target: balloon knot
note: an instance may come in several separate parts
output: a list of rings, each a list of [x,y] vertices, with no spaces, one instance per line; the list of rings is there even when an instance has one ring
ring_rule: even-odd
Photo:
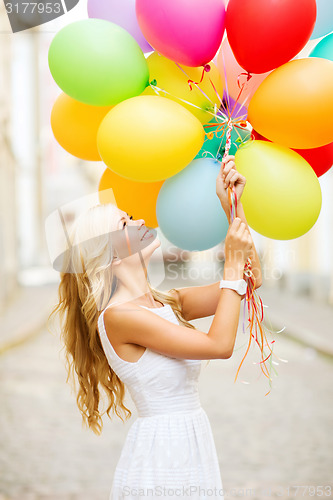
[[[207,63],[204,67],[204,71],[206,72],[210,72],[211,68],[212,67],[208,64]]]
[[[210,132],[206,134],[208,139],[211,140],[214,138],[214,132]]]
[[[157,84],[157,80],[155,79],[153,79],[150,83],[149,85],[156,86]]]

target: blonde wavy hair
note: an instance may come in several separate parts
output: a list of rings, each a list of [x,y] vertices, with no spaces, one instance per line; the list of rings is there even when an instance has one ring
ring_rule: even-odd
[[[106,413],[111,420],[111,411],[123,421],[122,413],[127,421],[133,413],[124,405],[125,385],[109,365],[100,340],[97,325],[99,314],[109,303],[117,287],[117,277],[113,274],[111,264],[116,255],[112,242],[112,232],[115,228],[116,220],[116,205],[110,203],[93,207],[74,221],[69,237],[70,252],[67,256],[67,262],[60,274],[60,282],[58,290],[58,301],[48,318],[48,325],[52,317],[58,316],[60,321],[60,336],[65,352],[65,361],[67,372],[67,381],[77,394],[76,401],[82,416],[82,425],[91,429],[97,436],[102,433],[103,423],[102,416]],[[171,306],[180,324],[193,329],[197,328],[183,318],[178,292],[173,297],[170,292],[177,291],[173,288],[166,293],[152,288],[148,281],[148,286],[155,300]],[[107,398],[107,409],[100,414],[102,389]],[[76,387],[76,378],[79,384],[78,391]]]

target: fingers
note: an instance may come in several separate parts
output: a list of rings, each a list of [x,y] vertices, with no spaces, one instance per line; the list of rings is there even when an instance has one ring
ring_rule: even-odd
[[[238,217],[236,217],[233,221],[230,227],[231,227],[236,230],[239,228],[242,222],[240,218]]]
[[[232,169],[236,170],[236,166],[234,161],[230,161],[227,163],[223,163],[221,164],[225,166],[224,167],[222,171],[223,173],[223,175],[227,175],[230,171]]]
[[[228,170],[227,171],[234,166],[235,166],[235,156],[229,155],[228,155],[224,158],[223,158],[221,163],[224,168],[223,169],[224,171]]]
[[[230,161],[234,161],[235,160],[235,156],[233,155],[227,155],[226,157],[222,159],[222,163],[226,163]]]
[[[233,176],[235,172],[237,172],[234,160],[234,156],[227,156],[224,161],[223,159],[221,165],[222,166],[224,165],[222,172],[222,179],[228,184],[231,177],[230,173],[231,171]],[[230,160],[227,159],[231,158],[230,159]]]
[[[239,177],[240,174],[234,169],[231,169],[226,177],[225,177],[224,181],[226,185],[227,187],[229,183],[232,185],[236,182]]]
[[[237,230],[240,228],[244,229],[248,229],[246,227],[246,224],[243,222],[242,221],[240,217],[235,217],[231,225],[231,227],[232,227]]]
[[[240,235],[238,236],[243,236],[243,235],[247,230],[245,223],[241,222],[241,223],[237,232]]]
[[[238,217],[236,217],[233,221],[230,227],[240,236],[244,234],[242,233],[245,233],[245,231],[249,234],[250,234],[249,231],[248,231],[245,223],[241,221],[242,220]]]

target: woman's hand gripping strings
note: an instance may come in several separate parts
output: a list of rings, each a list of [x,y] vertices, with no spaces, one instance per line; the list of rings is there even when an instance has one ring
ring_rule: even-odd
[[[250,230],[246,219],[242,204],[240,200],[246,184],[246,178],[239,173],[236,169],[235,161],[235,156],[229,155],[222,159],[221,168],[216,181],[216,192],[230,225],[231,219],[230,207],[228,195],[228,187],[232,187],[234,186],[237,198],[237,212],[236,216],[240,218],[242,222],[244,222],[251,235]],[[260,260],[256,251],[254,243],[253,244],[250,257],[251,261],[251,267],[255,280],[255,289],[262,285],[262,277]]]

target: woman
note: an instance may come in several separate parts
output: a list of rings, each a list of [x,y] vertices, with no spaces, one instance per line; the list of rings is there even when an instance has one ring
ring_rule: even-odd
[[[245,296],[232,289],[220,288],[220,282],[205,286],[176,289],[163,293],[153,289],[148,282],[146,268],[151,256],[160,243],[146,228],[143,220],[134,220],[112,204],[95,207],[76,223],[71,236],[73,241],[89,242],[73,245],[72,265],[82,266],[83,272],[62,273],[59,288],[59,303],[53,312],[59,312],[62,320],[62,333],[68,366],[68,378],[76,373],[79,383],[77,402],[84,421],[96,434],[100,434],[103,426],[99,406],[102,387],[108,398],[107,416],[112,411],[122,419],[119,410],[131,416],[123,401],[126,385],[137,409],[138,417],[130,428],[115,471],[110,496],[112,500],[125,498],[134,499],[164,496],[168,498],[210,498],[215,488],[215,496],[223,498],[222,484],[215,445],[208,417],[200,403],[197,384],[202,360],[231,358],[238,325],[241,301]],[[225,241],[225,262],[223,279],[233,281],[242,279],[245,262],[250,256],[257,287],[261,284],[260,263],[249,231],[240,200],[247,180],[236,171],[233,155],[223,161],[216,182],[216,192],[230,223],[230,214],[227,192],[228,185],[235,186],[238,202],[238,216],[230,226]],[[197,330],[189,321],[214,314],[208,334]],[[131,251],[127,255],[124,247],[125,235]]]

